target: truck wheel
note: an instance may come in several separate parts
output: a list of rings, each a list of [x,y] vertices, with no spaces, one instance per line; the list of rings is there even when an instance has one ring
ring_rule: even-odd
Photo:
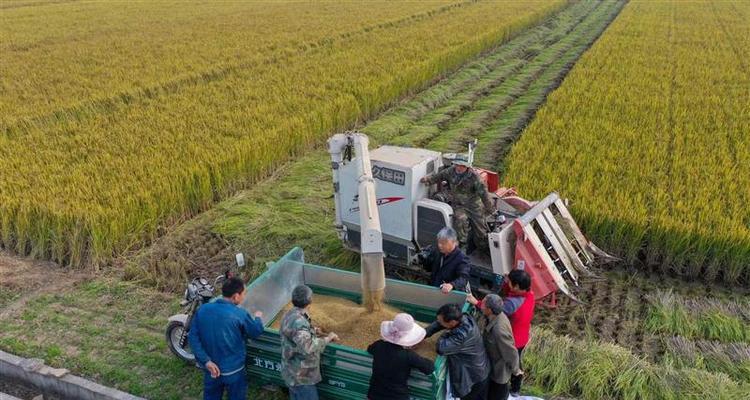
[[[184,324],[180,321],[171,321],[166,328],[166,338],[168,346],[171,352],[179,358],[190,364],[195,364],[195,356],[190,350],[189,346],[186,341],[184,348],[179,343],[184,330]]]

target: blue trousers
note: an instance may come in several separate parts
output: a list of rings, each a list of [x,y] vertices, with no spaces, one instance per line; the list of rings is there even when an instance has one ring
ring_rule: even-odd
[[[299,385],[297,386],[290,386],[289,388],[290,400],[317,400],[319,399],[316,385]]]
[[[204,400],[222,400],[223,394],[226,389],[229,400],[246,400],[247,394],[247,379],[246,372],[244,369],[228,376],[220,376],[217,378],[212,378],[209,372],[204,372]]]

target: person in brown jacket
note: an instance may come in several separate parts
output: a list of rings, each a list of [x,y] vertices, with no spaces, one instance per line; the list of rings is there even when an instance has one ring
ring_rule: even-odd
[[[479,318],[479,325],[485,346],[491,366],[490,380],[487,400],[507,400],[509,396],[509,383],[512,375],[520,374],[519,360],[510,323],[507,317],[503,312],[503,299],[495,294],[489,294],[483,300],[480,307],[483,316]]]

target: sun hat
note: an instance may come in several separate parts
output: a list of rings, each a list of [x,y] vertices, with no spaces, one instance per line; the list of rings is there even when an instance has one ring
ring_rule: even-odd
[[[426,330],[416,323],[411,315],[404,313],[400,313],[395,316],[393,321],[383,321],[381,324],[381,336],[385,341],[405,347],[411,347],[422,341],[426,335]]]

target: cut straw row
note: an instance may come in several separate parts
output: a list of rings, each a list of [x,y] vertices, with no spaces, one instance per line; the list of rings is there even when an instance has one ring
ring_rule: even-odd
[[[546,329],[536,329],[524,356],[524,369],[532,381],[554,395],[571,395],[590,400],[613,399],[636,400],[723,400],[750,398],[750,386],[746,383],[739,383],[726,374],[707,371],[695,368],[681,368],[667,364],[654,364],[617,345],[592,341],[578,341],[566,336],[559,336]]]
[[[667,337],[664,341],[666,352],[664,362],[678,367],[697,368],[715,372],[723,372],[738,381],[750,382],[750,345],[743,343],[722,343],[717,341],[699,340],[691,340],[681,336]]]
[[[737,342],[745,342],[750,343],[750,321],[745,318],[744,310],[730,303],[703,299],[686,299],[675,294],[671,290],[655,292],[647,296],[650,306],[646,322],[646,326],[649,331],[661,334],[682,336],[693,339],[704,339],[718,341],[726,343]]]

